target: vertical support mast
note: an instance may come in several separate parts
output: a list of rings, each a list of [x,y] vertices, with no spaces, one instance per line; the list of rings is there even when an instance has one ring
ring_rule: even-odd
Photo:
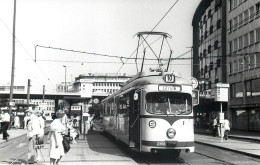
[[[14,7],[13,22],[13,30],[12,45],[13,52],[12,55],[12,64],[11,79],[10,94],[9,105],[10,105],[9,110],[9,113],[11,117],[12,109],[12,104],[11,106],[10,104],[13,100],[13,94],[14,78],[15,62],[15,30],[16,14],[16,0],[14,0]]]

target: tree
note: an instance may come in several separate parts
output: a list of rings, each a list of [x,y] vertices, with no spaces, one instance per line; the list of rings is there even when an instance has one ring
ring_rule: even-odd
[[[89,114],[93,115],[94,114],[96,119],[99,119],[100,118],[100,114],[102,110],[102,108],[100,104],[94,104],[90,107],[89,108]]]

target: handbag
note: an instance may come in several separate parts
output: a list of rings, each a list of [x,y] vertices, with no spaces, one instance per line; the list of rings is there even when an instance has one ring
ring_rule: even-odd
[[[64,149],[64,152],[67,153],[70,149],[70,143],[68,139],[64,136],[63,137],[63,141],[62,141]]]

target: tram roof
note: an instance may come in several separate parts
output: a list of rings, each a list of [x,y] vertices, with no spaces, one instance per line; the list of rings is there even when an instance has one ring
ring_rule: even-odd
[[[165,72],[164,73],[158,72],[140,72],[134,76],[127,81],[122,85],[121,89],[109,96],[105,99],[104,100],[108,99],[132,87],[145,85],[152,84],[164,84],[165,82],[163,78],[164,78],[164,75],[168,74],[172,74],[174,75],[173,73]],[[175,84],[188,85],[192,85],[190,81],[188,79],[180,77],[175,75],[175,79]]]

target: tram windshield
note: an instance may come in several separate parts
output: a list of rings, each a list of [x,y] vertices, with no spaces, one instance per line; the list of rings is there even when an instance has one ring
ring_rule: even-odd
[[[152,93],[147,93],[146,98],[146,109],[149,113],[153,114],[157,114],[176,115],[181,115],[190,114],[192,111],[192,98],[190,94],[184,93],[179,93],[161,92],[150,92]]]

